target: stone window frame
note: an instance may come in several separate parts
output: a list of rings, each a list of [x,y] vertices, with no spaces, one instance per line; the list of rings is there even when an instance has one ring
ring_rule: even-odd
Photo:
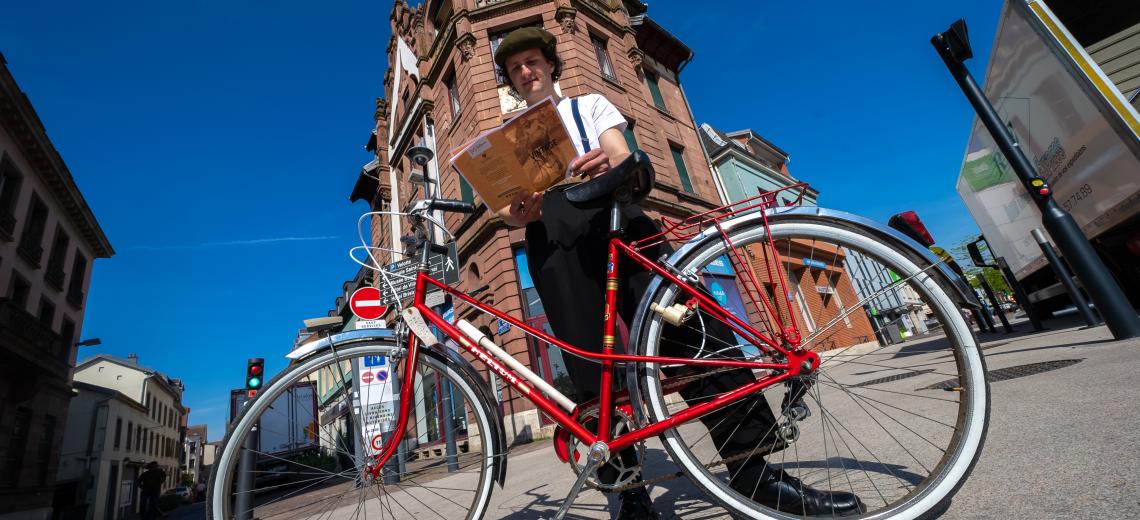
[[[600,35],[592,31],[587,31],[599,69],[599,72],[604,79],[620,84],[613,61],[608,50],[609,38]],[[608,66],[609,72],[606,71]]]
[[[692,194],[696,193],[692,180],[688,173],[687,167],[687,163],[684,158],[685,147],[672,141],[668,141],[668,145],[682,186],[682,191]]]

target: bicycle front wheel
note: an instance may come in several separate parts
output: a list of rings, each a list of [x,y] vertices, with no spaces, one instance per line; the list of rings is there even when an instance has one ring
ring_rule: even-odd
[[[483,517],[493,488],[495,447],[492,419],[474,380],[433,351],[421,348],[408,427],[401,453],[382,469],[381,478],[373,479],[368,469],[389,434],[373,426],[395,418],[387,396],[400,397],[396,375],[403,374],[400,350],[391,345],[366,344],[319,352],[284,371],[269,382],[231,426],[211,477],[208,508],[213,519],[369,518],[469,520]],[[365,367],[355,376],[354,367]]]
[[[691,249],[676,267],[728,309],[769,338],[788,346],[798,334],[804,346],[822,356],[819,369],[773,386],[721,413],[668,430],[661,437],[666,449],[693,481],[726,507],[749,518],[832,517],[833,511],[812,512],[794,496],[764,491],[811,488],[833,497],[841,493],[855,494],[865,507],[863,518],[916,518],[946,503],[968,475],[980,453],[988,423],[989,394],[983,359],[969,326],[928,263],[915,261],[901,248],[839,225],[814,220],[764,222],[752,215],[753,222],[728,227],[727,235],[711,234]],[[663,308],[691,299],[677,286],[663,279],[648,291],[632,331],[642,354],[654,355],[686,353],[689,357],[752,359],[778,362],[781,356],[728,330],[711,315],[699,312],[676,328],[649,307],[651,303]],[[647,365],[636,375],[648,419],[654,423],[731,388],[711,383],[728,371],[698,371]],[[791,484],[791,488],[768,485],[774,478]],[[675,393],[679,380],[689,390]],[[694,395],[694,388],[701,388],[708,395]]]

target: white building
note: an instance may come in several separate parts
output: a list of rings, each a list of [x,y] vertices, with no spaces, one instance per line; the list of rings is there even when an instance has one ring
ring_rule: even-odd
[[[76,504],[87,504],[87,518],[115,519],[137,509],[139,498],[135,483],[145,464],[154,461],[166,472],[167,478],[162,487],[163,491],[181,485],[181,457],[186,409],[180,404],[184,388],[181,382],[138,364],[134,355],[127,359],[101,354],[83,362],[75,369],[74,384],[79,394],[69,412],[58,478],[60,485],[73,484],[76,489]]]
[[[136,480],[143,470],[143,466],[151,459],[148,448],[139,442],[140,434],[155,427],[156,423],[150,419],[148,409],[137,401],[115,390],[76,381],[75,386],[78,395],[72,400],[68,418],[68,428],[65,434],[61,451],[58,480],[62,486],[74,482],[77,488],[76,503],[86,505],[86,518],[111,520],[128,517],[137,505],[138,497]]]
[[[182,469],[189,474],[194,484],[204,483],[209,475],[204,470],[204,465],[207,464],[205,453],[208,445],[207,424],[188,426],[183,444]],[[192,489],[197,486],[191,485]]]

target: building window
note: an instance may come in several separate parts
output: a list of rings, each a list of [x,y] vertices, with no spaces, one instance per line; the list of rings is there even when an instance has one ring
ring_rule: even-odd
[[[623,133],[628,146],[631,152],[636,151],[640,149],[634,133],[635,122],[627,119],[628,123]]]
[[[646,71],[644,75],[654,103],[656,107],[662,110],[667,110],[665,103],[660,90],[658,76],[652,72]]]
[[[45,281],[57,290],[62,290],[65,278],[64,267],[70,240],[61,225],[57,226],[51,251],[50,250],[48,265],[45,274]]]
[[[19,252],[34,268],[39,268],[43,252],[42,243],[48,215],[48,208],[40,198],[33,193],[24,225],[24,229],[19,246]]]
[[[40,322],[46,327],[50,329],[53,326],[55,314],[55,305],[45,296],[41,296],[40,307],[38,317]]]
[[[689,176],[687,170],[683,155],[683,149],[675,145],[670,144],[670,148],[673,158],[676,167],[679,175],[683,190],[689,193],[694,193],[693,187]]]
[[[22,177],[15,165],[7,156],[0,160],[0,239],[6,242],[12,240],[15,230],[15,210],[22,181]]]
[[[127,426],[126,435],[126,444],[125,449],[129,451],[132,446],[133,424],[132,422],[128,422]]]
[[[51,458],[52,450],[56,427],[56,417],[47,414],[43,419],[42,429],[37,449],[35,465],[38,474],[35,480],[38,485],[42,486],[46,484],[49,474],[49,463]]]
[[[601,74],[606,78],[616,82],[617,78],[607,48],[607,41],[591,33],[590,37]]]
[[[462,175],[457,174],[459,178],[460,196],[463,201],[470,203],[474,203],[474,195],[473,190],[471,186]]]
[[[61,335],[65,341],[68,348],[67,350],[70,355],[70,349],[76,344],[75,331],[75,323],[65,315],[63,319],[61,330]]]
[[[122,426],[123,426],[121,417],[116,419],[116,424],[113,445],[114,450],[118,450],[121,446]],[[128,437],[129,440],[129,434]]]
[[[77,250],[74,258],[70,275],[71,277],[68,290],[67,301],[77,308],[82,307],[84,298],[84,284],[86,276],[87,266],[87,258],[81,252]]]
[[[455,74],[454,71],[448,75],[444,81],[447,89],[451,113],[453,117],[459,114],[461,110],[459,89],[457,87]]]
[[[135,430],[135,451],[139,452],[143,452],[143,430],[141,425]]]
[[[32,411],[27,408],[19,407],[12,418],[11,428],[8,433],[8,444],[6,452],[0,460],[0,488],[14,487],[19,481],[19,476],[30,431],[32,416]]]
[[[26,311],[31,290],[31,284],[13,269],[10,296],[11,303],[21,309]]]

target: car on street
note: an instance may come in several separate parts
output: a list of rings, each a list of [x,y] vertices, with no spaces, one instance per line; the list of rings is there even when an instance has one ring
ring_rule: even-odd
[[[190,503],[192,499],[191,490],[187,487],[183,486],[179,486],[167,491],[167,494],[177,496],[184,503]]]

